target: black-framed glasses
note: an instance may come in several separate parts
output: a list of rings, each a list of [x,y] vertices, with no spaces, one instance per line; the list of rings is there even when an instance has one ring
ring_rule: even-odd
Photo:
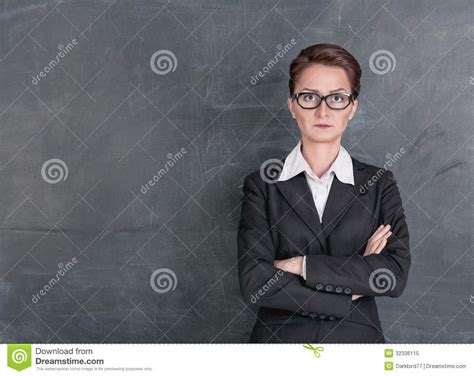
[[[344,93],[345,92],[334,93],[324,96],[318,94],[313,92],[300,92],[292,95],[291,98],[296,100],[300,107],[304,109],[314,109],[318,107],[321,103],[324,100],[330,109],[337,110],[344,110],[353,102],[354,98],[352,94]]]

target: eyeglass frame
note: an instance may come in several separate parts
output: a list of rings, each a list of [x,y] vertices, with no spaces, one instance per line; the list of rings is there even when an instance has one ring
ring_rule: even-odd
[[[323,96],[319,95],[318,93],[305,91],[306,92],[301,92],[292,94],[291,97],[293,101],[295,98],[297,103],[301,108],[306,109],[315,109],[319,107],[323,101],[325,102],[329,109],[340,111],[338,110],[344,110],[348,108],[350,104],[354,102],[355,99],[353,94],[342,92],[331,93],[327,95]],[[349,98],[349,102],[347,106],[343,108],[333,108],[327,103],[326,98],[330,96],[336,94],[343,95],[348,97]],[[303,107],[299,102],[299,97],[303,94],[310,94],[318,96],[320,99],[320,101],[316,107]]]

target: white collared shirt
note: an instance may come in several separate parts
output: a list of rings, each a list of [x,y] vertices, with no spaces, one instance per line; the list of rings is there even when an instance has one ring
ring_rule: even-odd
[[[351,156],[341,144],[337,157],[329,168],[320,178],[316,175],[302,155],[301,151],[302,141],[300,139],[295,147],[286,158],[280,175],[277,181],[283,181],[288,180],[304,171],[318,214],[320,223],[321,222],[329,193],[335,174],[342,183],[354,185],[353,166]],[[306,279],[306,256],[303,257],[303,278]]]

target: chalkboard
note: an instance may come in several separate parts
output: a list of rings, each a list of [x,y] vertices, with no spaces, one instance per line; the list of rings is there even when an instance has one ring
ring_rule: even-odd
[[[335,43],[347,49],[359,60],[363,70],[359,110],[343,136],[342,145],[357,159],[380,167],[403,148],[403,156],[390,166],[400,189],[409,227],[412,262],[408,286],[401,298],[378,298],[379,311],[387,341],[417,343],[467,343],[473,341],[472,218],[472,100],[474,92],[472,1],[391,2],[373,1],[301,2],[261,1],[42,1],[0,1],[0,207],[3,218],[0,231],[0,342],[56,343],[67,342],[247,342],[256,317],[254,309],[243,303],[238,286],[236,237],[244,176],[258,169],[267,158],[284,158],[298,141],[299,131],[286,106],[289,62],[304,48],[315,43]]]

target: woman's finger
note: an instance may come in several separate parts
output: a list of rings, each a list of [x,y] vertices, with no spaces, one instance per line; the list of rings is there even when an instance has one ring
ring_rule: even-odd
[[[384,226],[383,224],[379,226],[376,230],[371,236],[370,238],[372,238],[372,237],[377,235],[381,230],[382,232],[382,230]]]
[[[385,241],[391,236],[392,232],[390,231],[385,234],[378,241],[374,241],[370,242],[370,246],[369,243],[365,252],[364,251],[364,256],[371,255],[369,254],[379,253],[381,252],[380,248],[382,240],[383,241]]]
[[[387,232],[390,228],[390,224],[386,224],[388,225],[380,225],[372,235],[371,237],[375,238],[376,237],[382,234]]]
[[[385,225],[381,224],[374,233],[368,240],[368,242],[365,250],[363,256],[367,256],[371,254],[376,250],[379,245],[381,240],[386,236],[389,231],[391,226],[388,224],[389,225]]]
[[[385,226],[379,230],[379,229],[372,235],[371,239],[374,241],[378,241],[384,237],[384,235],[390,231],[390,225],[387,225]]]
[[[369,242],[367,245],[366,249],[363,255],[363,256],[367,256],[369,255],[375,250],[378,243]]]
[[[369,254],[369,255],[376,254],[377,254],[377,250],[381,245],[383,241],[383,239],[382,239],[375,244],[374,245]]]
[[[372,236],[368,240],[366,252],[370,253],[374,251],[377,247],[381,239],[387,230],[388,231],[385,226],[381,225]]]
[[[368,256],[375,248],[374,243],[372,240],[373,239],[369,239],[368,243],[367,241],[367,246],[365,247],[364,256]]]
[[[374,254],[380,254],[386,246],[388,237],[391,235],[391,231],[386,237],[384,237],[374,252]]]
[[[373,253],[374,254],[378,254],[383,250],[386,245],[387,242],[386,239],[383,239],[380,243],[377,248]]]
[[[366,249],[364,253],[364,256],[369,254],[374,251],[378,243],[373,241],[374,240],[370,239],[369,240],[367,244]]]
[[[380,243],[380,240],[379,242],[373,243],[370,248],[371,249],[368,249],[364,255],[365,256],[367,256],[373,254],[377,248]]]

